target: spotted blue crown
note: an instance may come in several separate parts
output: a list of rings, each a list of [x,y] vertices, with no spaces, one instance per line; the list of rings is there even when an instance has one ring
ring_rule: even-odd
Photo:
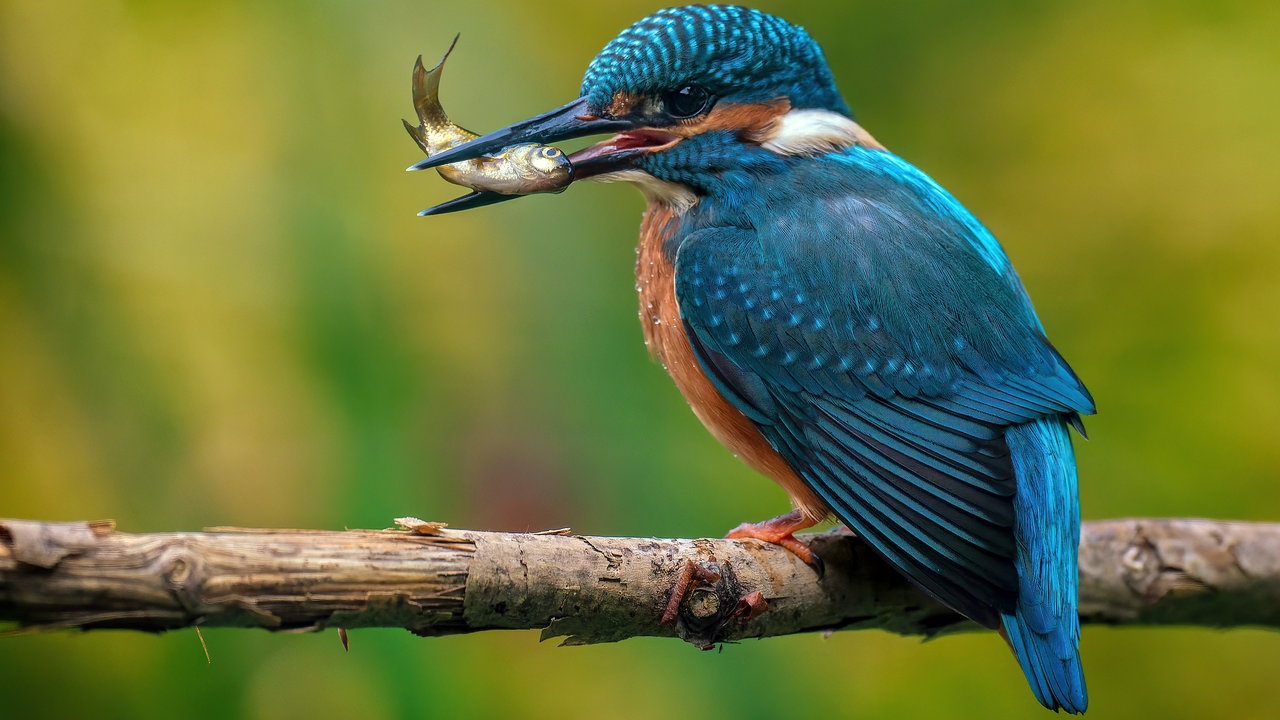
[[[759,102],[788,97],[793,108],[818,108],[853,115],[839,94],[820,47],[803,29],[777,17],[753,9],[726,5],[695,5],[663,9],[635,23],[606,45],[586,70],[581,91],[595,109],[605,107],[617,91],[650,94],[697,84],[719,97],[734,102]]]

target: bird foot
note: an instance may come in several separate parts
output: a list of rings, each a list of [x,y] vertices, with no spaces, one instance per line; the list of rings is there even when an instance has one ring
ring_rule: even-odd
[[[730,539],[752,538],[780,546],[788,550],[811,567],[821,578],[824,574],[824,565],[821,559],[806,545],[794,537],[794,532],[812,527],[815,523],[799,510],[795,510],[765,521],[754,523],[743,523],[728,533],[726,537]]]

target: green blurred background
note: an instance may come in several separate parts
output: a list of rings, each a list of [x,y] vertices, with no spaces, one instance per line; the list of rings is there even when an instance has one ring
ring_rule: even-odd
[[[627,187],[588,186],[463,214],[424,220],[413,213],[458,193],[433,175],[401,171],[421,156],[398,123],[411,113],[408,72],[418,52],[435,59],[462,32],[444,83],[444,104],[464,126],[487,130],[572,100],[586,62],[621,28],[661,5],[642,2],[61,2],[6,0],[0,4],[0,515],[56,520],[115,518],[124,531],[192,530],[205,526],[383,527],[405,513],[473,528],[671,536],[711,535],[787,508],[781,491],[738,464],[703,431],[661,370],[647,359],[637,324],[631,265],[642,198]],[[1086,518],[1151,515],[1280,519],[1280,139],[1280,6],[1271,1],[858,2],[765,2],[822,41],[843,90],[866,128],[953,191],[1003,239],[1056,343],[1092,389],[1101,410],[1079,450]],[[984,633],[925,643],[871,631],[748,642],[708,654],[662,639],[561,650],[527,632],[425,640],[397,630],[355,631],[347,654],[334,636],[209,629],[210,666],[193,632],[57,634],[0,640],[0,713],[6,717],[557,717],[1043,717],[1002,642]],[[1272,717],[1280,702],[1280,638],[1274,632],[1087,628],[1083,639],[1095,717]]]

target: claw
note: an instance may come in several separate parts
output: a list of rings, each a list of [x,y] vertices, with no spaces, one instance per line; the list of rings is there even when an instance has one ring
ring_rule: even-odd
[[[825,575],[825,566],[821,559],[806,545],[794,537],[794,532],[812,527],[815,523],[799,509],[782,515],[759,523],[744,523],[728,533],[726,537],[732,539],[752,538],[778,545],[790,551],[813,569],[820,579]]]

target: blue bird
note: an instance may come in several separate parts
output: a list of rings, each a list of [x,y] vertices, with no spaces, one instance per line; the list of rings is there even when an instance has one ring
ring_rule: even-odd
[[[812,563],[812,553],[791,535],[834,514],[925,593],[1006,637],[1038,700],[1050,709],[1082,713],[1088,702],[1078,648],[1077,590],[1078,490],[1069,426],[1083,433],[1080,415],[1095,412],[1092,397],[1046,336],[1020,280],[994,236],[944,188],[881,145],[853,119],[818,45],[805,31],[777,17],[743,7],[710,5],[667,8],[637,22],[608,43],[587,69],[579,98],[560,108],[497,131],[413,166],[422,169],[487,154],[519,142],[549,143],[592,134],[618,134],[570,156],[576,179],[632,182],[646,197],[636,276],[645,341],[712,434],[753,468],[777,481],[791,497],[793,512],[731,533],[781,543]],[[451,211],[507,199],[478,193],[427,212]]]

